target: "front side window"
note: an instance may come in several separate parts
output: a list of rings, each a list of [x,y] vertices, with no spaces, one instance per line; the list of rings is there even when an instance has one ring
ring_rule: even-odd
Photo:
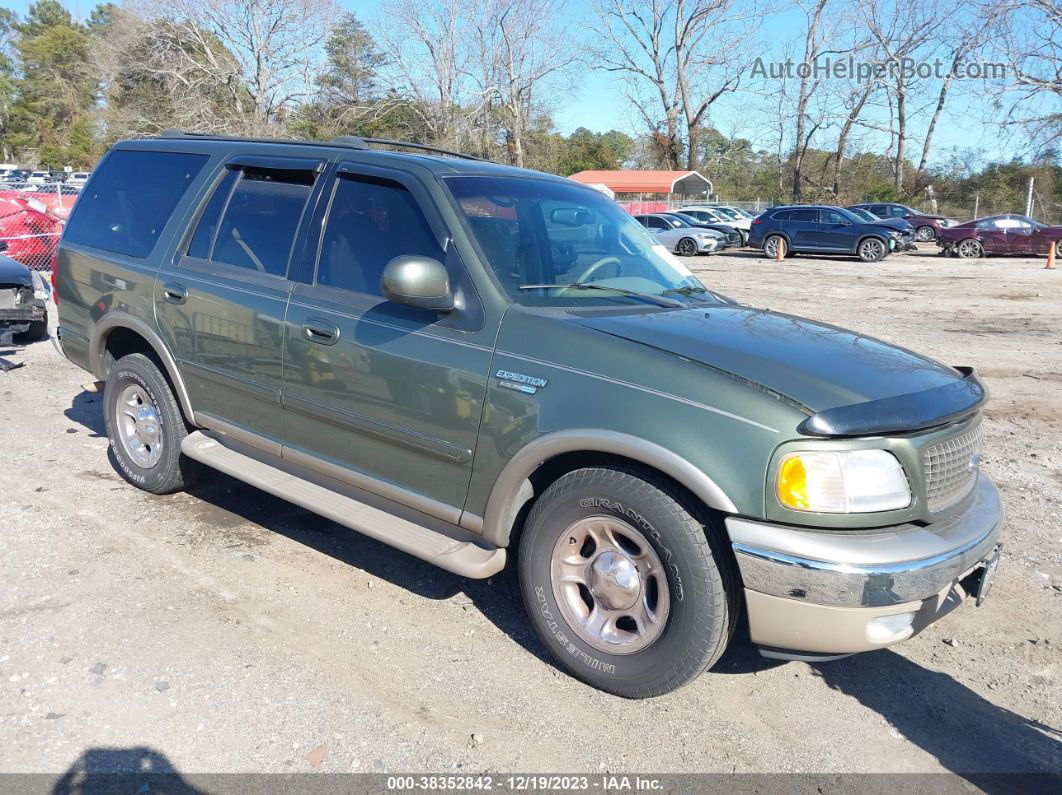
[[[848,223],[847,219],[838,212],[830,210],[822,210],[820,213],[821,223],[838,225]]]
[[[393,258],[404,255],[419,255],[445,262],[445,254],[412,194],[400,183],[385,179],[343,176],[337,182],[329,209],[326,227],[321,242],[316,283],[376,296],[382,296],[381,281],[384,269]]]
[[[503,288],[514,301],[527,305],[574,306],[644,303],[668,304],[672,302],[645,300],[674,290],[705,291],[699,281],[628,213],[604,196],[578,185],[535,177],[449,177],[444,181],[461,209],[466,225]]]
[[[114,150],[105,158],[91,184],[91,191],[81,192],[64,232],[64,240],[137,258],[148,257],[175,208],[208,159],[207,155],[186,153],[126,150]]]
[[[292,247],[314,180],[313,171],[248,167],[231,170],[220,182],[204,210],[192,238],[188,251],[189,255],[224,265],[280,276],[286,275]]]

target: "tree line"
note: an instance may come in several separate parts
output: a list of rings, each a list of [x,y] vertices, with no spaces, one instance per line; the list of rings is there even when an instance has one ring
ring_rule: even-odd
[[[577,21],[562,0],[383,0],[372,20],[365,21],[329,0],[133,0],[98,5],[80,22],[57,0],[37,0],[22,17],[0,8],[0,146],[4,160],[44,166],[90,166],[113,141],[177,128],[194,132],[325,139],[342,134],[418,141],[559,174],[621,167],[701,170],[729,200],[846,202],[864,199],[981,202],[982,209],[1022,209],[1028,176],[1033,176],[1042,213],[1057,216],[1062,200],[1059,148],[1062,141],[1062,9],[1056,0],[595,0]],[[590,69],[610,73],[629,108],[629,131],[559,133],[554,120]],[[943,126],[976,131],[986,126],[1016,154],[1010,162],[985,164],[975,153],[939,145]],[[961,67],[991,62],[1004,69],[989,79],[962,80]],[[826,66],[848,63],[860,68],[841,75]]]

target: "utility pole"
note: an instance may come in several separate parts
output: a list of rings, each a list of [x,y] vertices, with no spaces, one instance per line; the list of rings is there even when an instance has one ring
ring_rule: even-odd
[[[1030,176],[1028,184],[1027,197],[1025,215],[1031,217],[1033,202],[1033,196],[1034,178]]]
[[[973,218],[976,219],[978,218],[979,200],[980,196],[978,192],[975,196],[975,201],[973,213]]]

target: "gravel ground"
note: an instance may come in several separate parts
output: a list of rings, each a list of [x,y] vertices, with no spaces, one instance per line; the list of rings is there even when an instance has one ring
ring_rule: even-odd
[[[527,626],[511,571],[485,583],[460,579],[221,475],[211,474],[189,493],[159,498],[127,486],[108,461],[99,397],[80,388],[89,377],[58,356],[47,342],[0,352],[27,365],[0,377],[0,444],[5,462],[0,512],[0,772],[63,772],[75,765],[96,770],[140,768],[196,773],[230,771],[909,772],[1062,771],[1062,315],[1062,270],[1047,272],[1034,260],[961,261],[905,254],[871,266],[847,260],[796,258],[781,264],[742,253],[690,260],[708,284],[744,302],[849,326],[954,363],[975,365],[993,392],[986,418],[986,471],[1000,485],[1008,514],[1005,555],[991,597],[981,609],[969,604],[905,645],[824,665],[762,661],[740,635],[714,671],[678,693],[648,701],[625,701],[588,688],[556,670]]]

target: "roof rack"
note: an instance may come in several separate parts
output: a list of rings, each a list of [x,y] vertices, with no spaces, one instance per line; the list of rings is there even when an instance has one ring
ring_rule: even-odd
[[[418,143],[378,138],[365,138],[357,136],[338,136],[328,141],[316,141],[287,138],[258,138],[183,131],[178,129],[165,129],[158,137],[163,139],[182,138],[194,138],[208,140],[239,141],[263,143],[295,143],[307,145],[330,146],[340,146],[360,150],[371,150],[369,144],[375,144],[408,148],[460,158],[485,162],[485,158],[455,151]]]

